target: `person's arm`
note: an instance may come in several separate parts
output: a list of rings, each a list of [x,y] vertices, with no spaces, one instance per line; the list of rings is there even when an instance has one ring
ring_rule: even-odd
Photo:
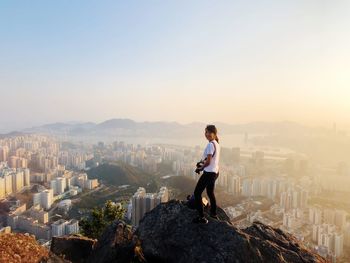
[[[206,160],[205,158],[204,163],[201,168],[202,169],[203,169],[208,166],[209,166],[212,158],[212,154],[208,154]]]

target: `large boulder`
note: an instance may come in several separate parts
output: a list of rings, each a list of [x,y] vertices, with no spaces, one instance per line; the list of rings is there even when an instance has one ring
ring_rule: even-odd
[[[167,203],[161,204],[144,216],[135,234],[141,243],[143,254],[148,262],[187,263],[194,262],[221,263],[276,262],[291,262],[295,263],[302,262],[326,262],[323,258],[305,248],[291,235],[287,234],[280,230],[255,222],[252,226],[242,230],[235,227],[228,222],[226,214],[220,209],[219,214],[220,220],[209,219],[209,223],[205,225],[197,224],[192,223],[192,219],[196,216],[197,212],[186,207],[182,202],[173,200]]]
[[[55,254],[60,256],[70,261],[79,263],[84,262],[90,257],[95,245],[97,241],[95,240],[84,237],[83,236],[71,235],[72,236],[53,237],[51,245],[51,251]]]
[[[134,250],[135,244],[133,240],[133,232],[130,226],[121,221],[116,221],[107,228],[99,239],[97,244],[91,256],[86,262],[95,263],[120,262],[130,262],[134,257]]]

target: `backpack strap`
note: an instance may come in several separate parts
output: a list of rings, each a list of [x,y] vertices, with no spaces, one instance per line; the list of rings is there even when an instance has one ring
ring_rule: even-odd
[[[211,141],[210,143],[212,143],[214,147],[214,152],[212,156],[213,158],[216,153],[216,147],[215,143]]]

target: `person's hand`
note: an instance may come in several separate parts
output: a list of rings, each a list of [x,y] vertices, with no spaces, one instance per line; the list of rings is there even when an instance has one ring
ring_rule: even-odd
[[[199,173],[203,171],[203,166],[199,167],[194,171],[198,174],[201,174]]]

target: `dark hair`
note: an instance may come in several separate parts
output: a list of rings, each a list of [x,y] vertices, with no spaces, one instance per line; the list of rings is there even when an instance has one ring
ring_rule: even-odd
[[[206,129],[209,133],[214,133],[215,137],[215,139],[219,144],[219,139],[217,135],[218,131],[217,133],[217,129],[215,125],[208,125],[207,124]]]

